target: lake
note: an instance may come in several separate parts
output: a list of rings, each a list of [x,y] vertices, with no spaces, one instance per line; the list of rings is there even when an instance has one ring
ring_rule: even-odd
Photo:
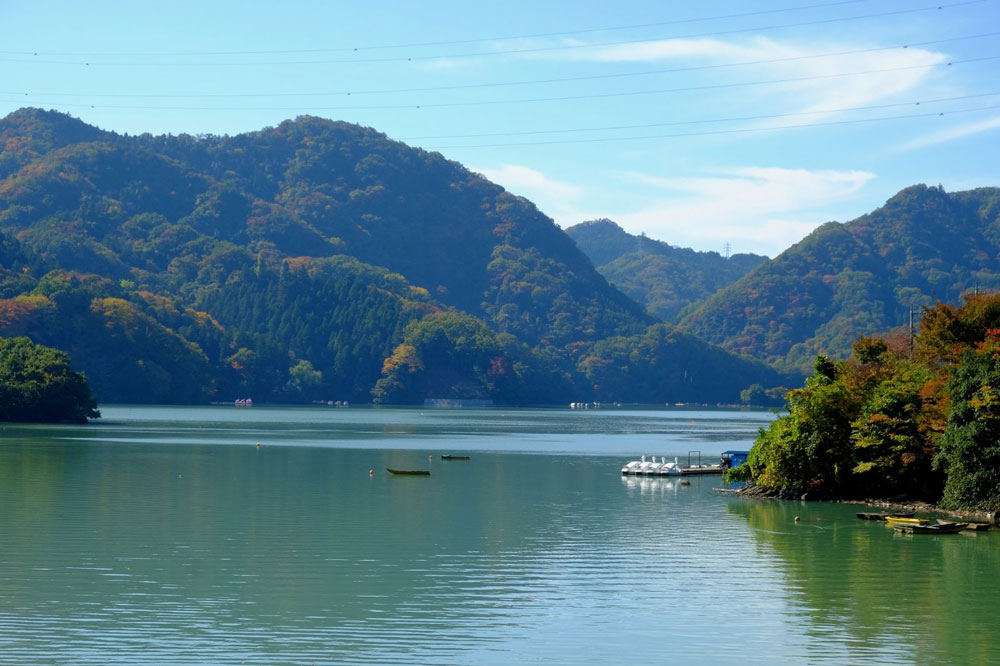
[[[672,479],[622,478],[621,465],[641,454],[716,459],[721,450],[747,448],[771,413],[728,410],[465,410],[102,406],[104,418],[89,426],[5,425],[0,433],[0,664],[630,664],[691,663],[998,663],[1000,651],[1000,533],[906,537],[854,516],[857,506],[737,499],[714,492],[720,477],[691,477],[689,486]],[[384,468],[430,469],[430,477],[392,477]],[[446,453],[469,455],[469,461],[442,461]]]

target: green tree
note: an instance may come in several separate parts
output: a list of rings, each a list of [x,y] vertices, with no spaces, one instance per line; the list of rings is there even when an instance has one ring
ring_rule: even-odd
[[[557,395],[565,395],[567,384],[565,377],[543,358],[535,354],[509,334],[496,334],[479,319],[458,312],[441,312],[410,323],[406,328],[403,341],[383,363],[383,374],[372,392],[377,403],[415,403],[427,398],[489,399],[506,404],[543,404],[553,402]]]
[[[27,337],[9,339],[0,338],[0,421],[55,423],[61,422],[86,423],[88,418],[99,418],[100,414],[83,374],[71,371],[69,357],[63,352],[32,343]]]
[[[316,370],[310,362],[303,359],[294,364],[289,370],[289,380],[286,386],[291,390],[307,398],[312,397],[321,386],[323,381],[322,373]]]
[[[964,353],[947,386],[952,397],[947,426],[936,462],[947,474],[942,503],[945,507],[970,509],[995,510],[1000,509],[1000,340],[994,336],[974,350],[969,350]]]

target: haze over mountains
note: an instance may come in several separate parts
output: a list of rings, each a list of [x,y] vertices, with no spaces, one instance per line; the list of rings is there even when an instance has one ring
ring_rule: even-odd
[[[534,206],[438,154],[412,149],[369,129],[308,116],[236,137],[124,136],[98,130],[61,113],[23,109],[0,120],[0,231],[3,235],[0,283],[0,335],[28,335],[38,342],[66,350],[90,378],[101,401],[194,402],[251,394],[259,400],[349,399],[415,403],[427,397],[492,399],[513,404],[539,404],[572,400],[675,401],[734,401],[745,386],[789,384],[789,379],[757,363],[740,359],[663,325],[602,278],[570,239]]]

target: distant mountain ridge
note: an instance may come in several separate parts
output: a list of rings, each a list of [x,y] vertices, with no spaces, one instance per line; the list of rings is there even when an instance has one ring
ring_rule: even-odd
[[[606,279],[634,300],[646,306],[648,312],[660,320],[671,322],[679,320],[689,309],[767,260],[767,257],[751,254],[737,254],[727,257],[715,252],[698,252],[691,249],[674,247],[664,242],[629,234],[611,220],[602,219],[582,223],[565,229],[567,233]]]
[[[532,204],[437,154],[411,148],[368,128],[306,116],[261,131],[233,136],[124,136],[96,129],[60,113],[25,108],[0,120],[0,335],[24,334],[48,346],[65,349],[90,377],[99,400],[196,402],[252,393],[258,400],[340,399],[418,402],[424,398],[490,398],[518,405],[582,399],[736,401],[740,389],[754,382],[772,386],[787,380],[760,364],[727,355],[680,332],[659,330],[644,309],[607,283],[570,239]],[[620,344],[641,340],[649,354],[645,359],[619,357]]]
[[[680,328],[737,353],[754,356],[785,370],[806,370],[818,352],[845,358],[857,335],[883,333],[908,324],[911,310],[919,321],[921,308],[938,302],[957,303],[961,294],[977,289],[990,290],[1000,289],[1000,188],[984,188],[947,194],[942,188],[917,185],[900,191],[877,210],[846,223],[827,223],[775,258],[759,266],[714,295],[682,320]]]

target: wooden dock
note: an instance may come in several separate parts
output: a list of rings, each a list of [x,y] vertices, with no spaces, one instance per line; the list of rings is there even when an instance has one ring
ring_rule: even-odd
[[[704,465],[702,466],[684,466],[680,467],[681,473],[683,475],[702,475],[717,474],[721,475],[726,469],[721,465]]]

